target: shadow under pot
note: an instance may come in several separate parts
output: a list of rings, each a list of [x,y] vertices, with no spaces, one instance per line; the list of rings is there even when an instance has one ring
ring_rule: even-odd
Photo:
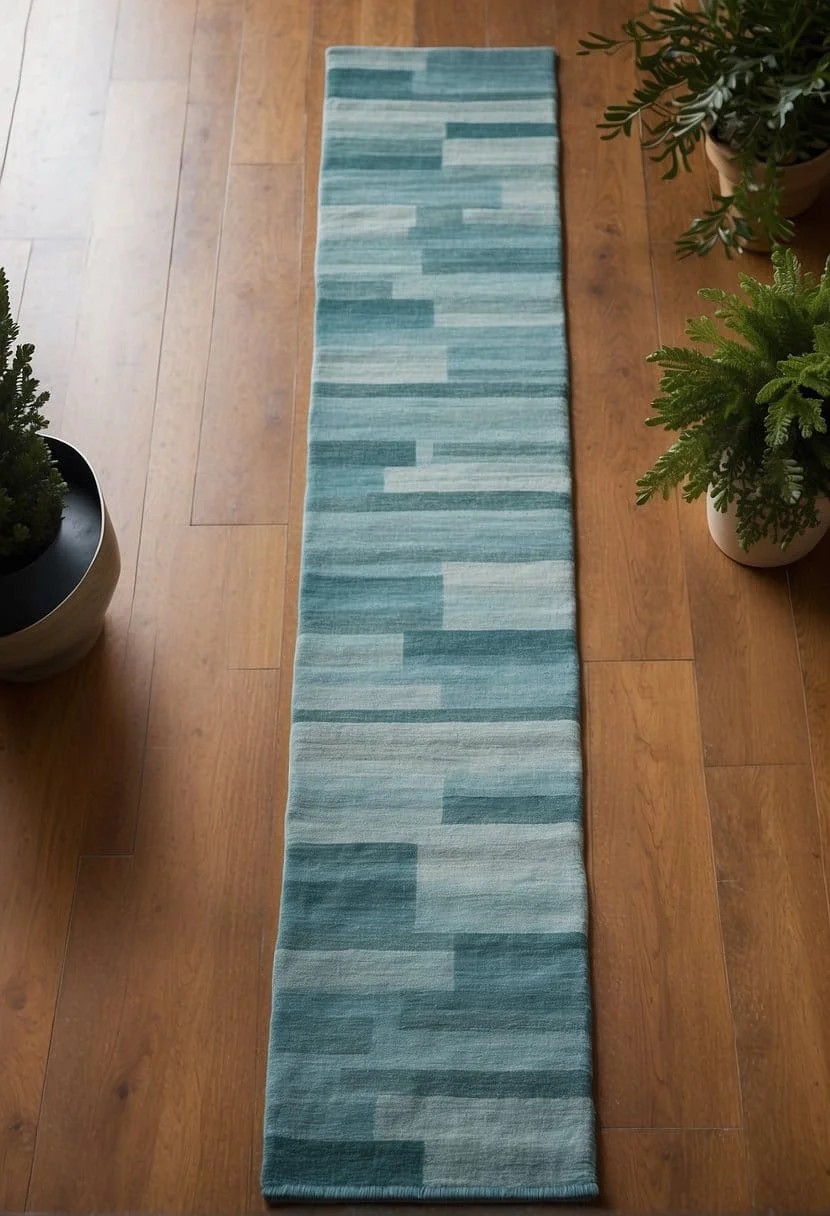
[[[120,573],[119,548],[96,475],[84,456],[69,443],[51,436],[43,436],[68,487],[60,526],[56,537],[38,557],[18,569],[0,566],[0,681],[31,682],[62,672],[84,657],[98,640]]]

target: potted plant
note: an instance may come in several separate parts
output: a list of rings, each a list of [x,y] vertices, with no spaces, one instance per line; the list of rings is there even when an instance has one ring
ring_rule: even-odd
[[[690,158],[701,141],[718,172],[720,186],[712,207],[692,222],[676,243],[681,256],[706,253],[719,243],[729,252],[745,247],[768,248],[770,243],[789,239],[793,233],[791,218],[810,206],[830,177],[830,0],[686,0],[686,4],[663,8],[650,0],[645,13],[624,23],[621,38],[594,34],[580,42],[584,54],[632,45],[641,82],[627,102],[607,106],[601,125],[605,139],[631,134],[635,123],[642,123],[642,144],[667,166],[663,178],[670,179],[690,166]]]
[[[95,474],[83,456],[69,443],[41,434],[47,423],[41,411],[50,394],[40,393],[31,368],[33,345],[15,345],[19,332],[11,314],[7,278],[0,267],[0,679],[19,681],[35,680],[64,669],[88,652],[98,637],[120,572],[119,549]]]
[[[648,358],[663,369],[659,393],[646,424],[678,432],[677,439],[638,483],[637,503],[644,504],[659,492],[665,498],[682,482],[687,502],[706,494],[709,528],[715,542],[732,559],[754,566],[782,565],[797,559],[815,546],[830,524],[830,441],[827,434],[830,415],[830,258],[820,280],[803,271],[793,252],[779,247],[773,253],[774,278],[770,286],[744,274],[740,279],[741,296],[718,289],[701,289],[700,295],[719,304],[713,316],[688,321],[686,332],[693,342],[711,347],[709,354],[695,347],[662,347]],[[742,342],[723,333],[723,326],[738,334]]]

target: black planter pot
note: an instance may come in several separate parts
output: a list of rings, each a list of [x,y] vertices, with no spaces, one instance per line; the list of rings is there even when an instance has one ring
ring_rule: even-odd
[[[120,568],[118,546],[96,476],[82,453],[61,439],[44,437],[69,488],[58,534],[45,551],[24,567],[4,572],[0,568],[0,680],[34,681],[65,669],[89,651],[102,630],[104,616],[115,588]]]

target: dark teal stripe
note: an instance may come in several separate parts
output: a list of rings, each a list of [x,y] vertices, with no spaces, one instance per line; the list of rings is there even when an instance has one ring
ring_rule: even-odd
[[[280,1022],[280,1033],[274,1049],[279,1052],[310,1052],[322,1054],[366,1054],[372,1048],[374,1022],[372,1018],[327,1018],[318,1016],[312,1019],[306,1016],[283,1012]]]
[[[309,451],[309,466],[356,466],[409,467],[416,465],[416,446],[414,442],[380,442],[365,440],[324,441],[318,440],[310,442]]]
[[[340,1082],[347,1090],[398,1093],[419,1096],[443,1095],[476,1098],[496,1097],[553,1098],[589,1097],[591,1090],[591,1076],[584,1070],[495,1071],[404,1069],[343,1069]]]
[[[444,382],[424,382],[400,384],[355,383],[319,380],[315,383],[314,392],[316,397],[344,399],[407,398],[411,397],[461,400],[474,397],[478,401],[491,400],[496,401],[502,398],[548,398],[565,391],[565,382],[561,374],[545,384],[529,383],[525,379],[506,381],[496,384],[489,380],[468,381],[463,384]]]
[[[412,98],[413,76],[412,71],[363,69],[355,68],[330,68],[327,73],[326,82],[326,92],[328,98],[359,98],[376,100],[389,99]]]
[[[396,632],[422,625],[439,626],[443,616],[443,579],[439,577],[387,578],[344,578],[332,577],[305,570],[302,580],[302,627],[304,631],[359,632]]]
[[[345,300],[321,299],[317,305],[318,338],[325,329],[334,333],[354,331],[365,332],[367,326],[376,325],[417,329],[428,328],[433,325],[434,306],[432,301],[415,299],[392,300],[356,299]]]
[[[491,123],[469,122],[448,122],[446,128],[446,139],[492,139],[540,137],[552,137],[556,135],[556,127],[550,123],[495,122]]]
[[[423,273],[436,275],[464,273],[488,274],[517,273],[529,274],[546,273],[559,268],[558,256],[551,248],[531,247],[525,248],[481,250],[473,249],[441,250],[425,249],[423,256]]]
[[[421,630],[417,632],[406,632],[404,638],[404,660],[416,658],[424,660],[432,659],[444,662],[546,662],[558,654],[572,652],[575,640],[574,630],[497,630],[483,631]]]
[[[293,716],[293,721],[328,722],[454,723],[524,721],[545,721],[578,720],[577,708],[566,709],[560,705],[540,707],[477,708],[473,709],[451,708],[417,709],[357,709],[349,710],[295,709]],[[472,820],[455,822],[476,822]]]
[[[444,796],[442,822],[449,823],[542,823],[577,822],[581,815],[581,798],[571,795],[554,797],[538,795],[503,797],[476,797]],[[579,717],[574,711],[573,718]]]
[[[440,170],[442,166],[442,156],[412,154],[404,156],[396,156],[388,154],[361,155],[342,153],[328,155],[324,163],[324,168],[331,170],[346,169],[350,170],[359,169],[393,171],[397,172],[408,171],[426,172]]]
[[[362,513],[373,512],[478,510],[493,511],[521,511],[565,508],[570,505],[570,495],[565,493],[533,491],[439,492],[432,491],[416,492],[369,493],[356,498],[347,494],[333,495],[322,492],[310,495],[309,508],[316,511],[345,511]]]
[[[405,1186],[420,1187],[422,1183],[424,1146],[421,1141],[342,1140],[298,1139],[266,1134],[265,1147],[269,1173],[275,1188],[296,1185],[311,1187],[354,1186],[357,1179],[360,1188]]]

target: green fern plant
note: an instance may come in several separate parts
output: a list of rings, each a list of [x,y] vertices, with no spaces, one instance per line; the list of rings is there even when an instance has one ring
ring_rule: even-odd
[[[18,568],[37,557],[53,540],[60,525],[66,487],[41,432],[49,424],[41,412],[50,395],[46,392],[38,393],[38,382],[33,376],[31,363],[34,347],[29,344],[15,346],[19,331],[11,313],[7,277],[0,267],[0,572]]]
[[[714,507],[723,513],[734,502],[739,543],[745,551],[764,537],[783,547],[818,522],[817,499],[830,494],[830,442],[827,434],[830,415],[830,257],[819,281],[803,270],[793,252],[779,247],[773,252],[774,282],[765,285],[748,275],[740,275],[740,295],[717,289],[701,289],[699,295],[718,304],[714,314],[689,321],[685,331],[696,347],[663,346],[647,358],[663,369],[659,393],[646,424],[679,433],[677,439],[638,483],[637,504],[645,504],[657,493],[667,498],[680,483],[687,502],[711,490]],[[723,332],[733,330],[741,341]]]
[[[601,126],[604,140],[641,131],[642,143],[664,167],[667,180],[690,168],[690,159],[706,131],[736,154],[742,175],[731,197],[716,195],[712,208],[694,220],[676,243],[680,256],[705,253],[720,243],[729,255],[748,239],[763,236],[775,242],[792,237],[793,224],[780,215],[780,166],[809,160],[830,147],[830,0],[686,0],[676,7],[649,0],[644,13],[625,22],[619,37],[594,34],[580,42],[582,55],[632,46],[641,80],[628,101],[607,106]],[[765,166],[759,180],[756,172],[760,162]]]

